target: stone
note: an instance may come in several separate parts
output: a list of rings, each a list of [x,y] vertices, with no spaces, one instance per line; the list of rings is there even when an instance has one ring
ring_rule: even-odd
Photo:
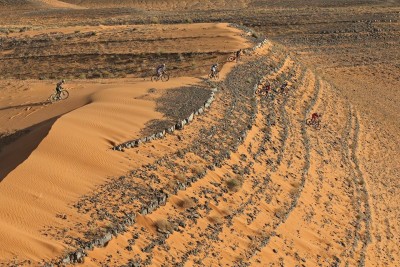
[[[145,208],[143,207],[140,212],[142,215],[147,215],[148,213],[148,212],[147,208]]]
[[[171,134],[172,133],[175,131],[175,126],[171,126],[171,127],[167,129],[167,133]]]
[[[191,113],[187,120],[189,122],[191,122],[192,121],[194,117],[194,113]]]
[[[71,263],[70,256],[71,255],[69,255],[65,257],[62,261],[63,264],[70,264]]]
[[[162,194],[162,195],[158,197],[158,201],[159,205],[165,205],[167,199],[167,195],[166,194]]]
[[[181,130],[183,129],[186,124],[186,120],[184,120],[180,122],[176,125],[176,129]]]
[[[164,137],[165,133],[164,132],[160,132],[156,134],[156,138],[160,139]]]
[[[108,245],[108,243],[112,238],[112,234],[110,233],[106,233],[103,237],[97,240],[98,247],[104,247]]]

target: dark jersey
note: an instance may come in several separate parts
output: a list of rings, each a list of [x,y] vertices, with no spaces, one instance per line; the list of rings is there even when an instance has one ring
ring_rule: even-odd
[[[63,82],[58,82],[56,86],[56,91],[59,92],[63,89],[62,84],[63,86]]]

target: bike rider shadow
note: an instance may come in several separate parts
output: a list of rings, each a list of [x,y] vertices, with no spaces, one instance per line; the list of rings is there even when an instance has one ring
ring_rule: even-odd
[[[5,110],[12,109],[16,108],[14,109],[29,107],[42,106],[50,103],[47,101],[41,101],[43,102],[31,103],[18,105],[5,107],[0,108],[0,110]]]

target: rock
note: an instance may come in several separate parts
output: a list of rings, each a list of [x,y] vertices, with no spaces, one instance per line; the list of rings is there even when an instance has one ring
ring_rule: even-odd
[[[70,264],[71,263],[70,256],[71,255],[69,255],[65,257],[62,261],[63,264]]]
[[[143,207],[140,212],[142,215],[147,215],[148,213],[148,212],[147,208]]]
[[[164,132],[160,132],[156,134],[156,138],[160,139],[164,137],[165,135],[165,130]]]
[[[175,131],[175,126],[171,126],[171,127],[167,129],[167,131],[170,135],[171,134]]]
[[[189,122],[191,122],[192,121],[194,117],[194,113],[191,113],[187,120]]]
[[[94,248],[94,244],[91,242],[86,242],[83,247],[84,247],[85,250],[93,250]]]
[[[184,120],[180,122],[176,125],[176,129],[181,130],[183,129],[186,124],[186,120]]]
[[[165,194],[162,195],[158,197],[158,201],[159,205],[165,205],[167,199],[167,195]]]
[[[150,136],[147,138],[148,143],[150,141],[152,141],[156,139],[156,134],[154,134]]]
[[[110,233],[106,233],[103,237],[97,240],[97,242],[96,242],[98,247],[105,247],[109,244],[108,243],[112,238],[112,234]]]
[[[134,147],[138,147],[139,143],[138,145],[139,140],[133,140],[135,141],[131,141],[131,146]]]

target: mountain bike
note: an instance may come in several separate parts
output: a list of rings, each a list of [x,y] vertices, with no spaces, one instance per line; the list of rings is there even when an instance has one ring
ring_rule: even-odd
[[[53,103],[58,101],[67,99],[69,96],[69,92],[66,90],[65,89],[61,90],[58,94],[57,92],[52,94],[48,99],[49,102]]]
[[[271,86],[268,84],[261,87],[258,87],[256,91],[256,94],[262,96],[268,95],[271,91]]]
[[[219,72],[212,72],[209,74],[209,78],[212,79],[218,80],[219,78]]]
[[[164,82],[168,81],[169,79],[170,78],[168,73],[164,72],[161,75],[161,76],[157,74],[152,76],[151,79],[151,81],[155,82],[160,80]]]
[[[228,57],[227,60],[228,62],[232,62],[236,60],[236,55],[232,55]]]
[[[309,126],[312,126],[314,129],[319,130],[321,129],[320,120],[320,118],[316,119],[315,119],[310,118],[306,120],[306,124]]]
[[[287,95],[289,94],[289,88],[286,86],[281,86],[277,91],[282,94],[286,96]]]

